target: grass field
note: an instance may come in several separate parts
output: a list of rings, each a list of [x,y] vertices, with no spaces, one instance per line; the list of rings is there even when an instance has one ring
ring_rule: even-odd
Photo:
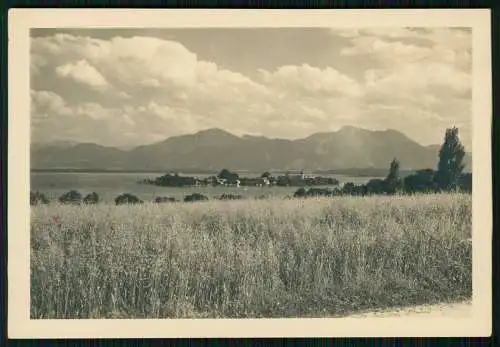
[[[195,204],[180,204],[120,206],[107,205],[81,206],[46,205],[31,207],[31,318],[178,318],[321,317],[346,315],[354,312],[387,307],[445,302],[472,298],[472,246],[467,240],[471,237],[471,195],[449,194],[398,197],[344,197],[302,200],[278,200],[211,201]]]

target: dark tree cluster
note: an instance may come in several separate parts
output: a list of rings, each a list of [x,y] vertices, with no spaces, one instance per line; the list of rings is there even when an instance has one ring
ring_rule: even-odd
[[[430,193],[437,192],[448,192],[453,191],[472,192],[472,173],[463,173],[464,165],[463,160],[465,156],[465,152],[464,147],[461,143],[458,136],[458,129],[454,127],[446,130],[444,141],[439,153],[439,158],[437,170],[428,169],[420,170],[409,176],[405,177],[403,184],[404,192],[409,193],[426,192]]]
[[[223,193],[217,198],[220,200],[238,200],[243,199],[242,195],[234,194]]]
[[[209,200],[208,197],[205,196],[199,193],[194,193],[184,197],[184,202],[192,202],[205,201]]]
[[[58,201],[63,204],[97,204],[99,201],[99,197],[97,193],[93,192],[83,197],[81,193],[75,190],[72,190],[66,193],[65,193],[58,198]]]
[[[292,186],[292,182],[290,176],[288,175],[281,175],[277,177],[275,182],[277,186],[285,187],[288,186]]]
[[[385,179],[373,179],[362,185],[356,185],[351,182],[345,184],[340,189],[316,191],[311,189],[307,190],[300,188],[295,192],[294,197],[324,196],[349,195],[386,195],[403,194],[426,193],[449,192],[451,191],[472,192],[472,173],[463,173],[464,166],[463,161],[465,154],[464,148],[458,137],[458,128],[451,128],[446,131],[444,142],[440,150],[437,170],[429,169],[418,170],[412,174],[400,179],[400,163],[396,158],[390,164],[389,173]]]
[[[458,183],[459,189],[465,192],[471,193],[472,191],[472,174],[470,173],[462,173],[458,178]]]
[[[335,190],[330,189],[326,188],[310,188],[306,190],[305,188],[301,187],[295,192],[293,196],[296,197],[302,198],[303,197],[318,197],[323,196],[327,197],[334,196],[335,194]]]
[[[227,169],[223,169],[218,175],[217,177],[226,181],[227,184],[236,184],[239,179],[239,175],[237,173],[231,172],[228,170]]]
[[[154,201],[154,202],[158,204],[163,203],[168,203],[179,202],[173,197],[156,197]]]
[[[76,190],[72,190],[68,192],[59,197],[59,202],[63,204],[81,204],[82,202],[82,194]]]
[[[243,178],[239,178],[241,187],[242,186],[262,186],[266,185],[266,183],[265,178],[259,177],[253,177],[249,178],[241,177]]]
[[[141,200],[136,196],[128,193],[125,193],[115,198],[115,205],[134,204],[141,204],[144,202]]]
[[[34,192],[30,191],[30,205],[47,204],[49,203],[49,200],[44,194],[37,191]]]
[[[143,183],[161,186],[175,187],[194,186],[196,183],[196,179],[192,177],[186,176],[180,176],[176,173],[177,174],[168,174],[158,177],[153,180],[149,179],[144,180]]]
[[[86,204],[97,204],[99,201],[99,197],[97,193],[93,192],[92,193],[87,195],[83,200],[83,203]]]

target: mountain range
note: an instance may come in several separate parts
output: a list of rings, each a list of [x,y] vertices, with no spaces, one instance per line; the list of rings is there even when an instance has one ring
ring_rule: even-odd
[[[346,126],[335,132],[316,133],[305,138],[293,140],[283,139],[273,139],[261,136],[244,135],[240,137],[216,128],[179,136],[171,137],[163,141],[130,149],[122,149],[90,143],[60,142],[54,143],[32,143],[31,148],[31,169],[126,170],[155,171],[178,170],[218,170],[225,168],[238,171],[287,170],[328,170],[362,168],[388,168],[392,158],[398,158],[402,169],[409,170],[436,168],[438,159],[439,145],[424,146],[412,140],[402,133],[394,130],[375,131]],[[471,154],[467,153],[465,159],[466,169],[471,170]]]

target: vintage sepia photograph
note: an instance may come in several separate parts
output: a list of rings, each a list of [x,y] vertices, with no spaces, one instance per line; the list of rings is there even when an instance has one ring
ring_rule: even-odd
[[[161,26],[113,25],[35,25],[26,29],[26,93],[24,102],[26,122],[25,172],[17,176],[27,181],[16,198],[25,209],[28,298],[25,314],[30,321],[72,320],[83,321],[157,320],[166,323],[180,319],[203,320],[293,319],[422,319],[451,318],[458,321],[474,318],[477,285],[473,242],[488,246],[491,206],[476,204],[492,198],[488,194],[490,156],[481,159],[479,149],[489,145],[490,135],[477,132],[490,126],[489,89],[475,90],[475,61],[488,69],[489,45],[480,56],[474,43],[476,16],[455,16],[459,24],[432,24],[398,21],[383,26],[368,22],[357,26],[317,21],[313,24],[271,25],[273,16],[262,17],[266,25],[208,25]],[[481,208],[486,217],[475,217]]]

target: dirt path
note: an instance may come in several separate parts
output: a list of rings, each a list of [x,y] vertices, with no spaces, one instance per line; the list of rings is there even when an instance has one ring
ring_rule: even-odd
[[[392,309],[375,312],[358,313],[347,317],[351,318],[364,318],[387,317],[406,317],[415,318],[438,317],[468,317],[472,312],[472,302],[466,300],[466,302],[429,305],[422,305],[410,307]]]

